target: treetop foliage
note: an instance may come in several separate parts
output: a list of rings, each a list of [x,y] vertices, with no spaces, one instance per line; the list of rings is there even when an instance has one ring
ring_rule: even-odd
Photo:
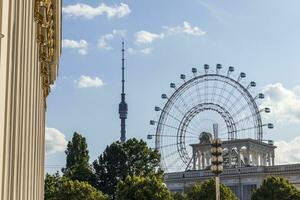
[[[58,195],[59,199],[64,200],[108,200],[108,197],[101,192],[96,189],[86,182],[81,182],[77,180],[74,181],[70,180],[66,180],[64,181],[63,181],[60,189]]]
[[[88,145],[87,145],[85,137],[76,132],[73,134],[72,141],[68,141],[67,150],[65,151],[66,155],[66,168],[62,168],[63,175],[73,180],[77,180],[84,181],[92,182],[94,178],[91,165],[89,163],[89,156]]]
[[[84,165],[88,166],[89,158],[89,153],[88,148],[85,137],[76,132],[74,132],[72,140],[68,142],[67,149],[65,152],[67,156],[66,161],[66,168],[69,168],[73,166],[78,165],[84,166]]]
[[[71,180],[66,177],[60,177],[58,173],[57,173],[53,175],[46,174],[45,183],[45,200],[108,200],[109,198],[101,192],[99,191],[88,183],[83,181],[73,180]]]
[[[176,193],[172,193],[173,199],[176,200],[189,200],[186,194],[185,193],[175,192]]]
[[[143,177],[137,176],[129,176],[123,181],[119,182],[117,189],[116,197],[117,196],[116,200],[173,200],[173,198],[170,192],[160,177],[154,176],[150,176]]]
[[[252,200],[300,200],[300,192],[296,187],[291,184],[290,184],[288,180],[281,177],[277,177],[271,176],[264,180],[261,186],[257,189],[255,189],[252,195]]]
[[[209,179],[200,184],[201,183],[197,183],[186,189],[187,198],[190,200],[210,200],[215,199],[216,192],[215,188],[216,188],[214,179]],[[221,200],[237,200],[237,198],[233,192],[228,187],[223,184],[220,184],[220,192]]]
[[[157,150],[150,149],[144,141],[133,138],[128,140],[124,143],[117,141],[106,147],[103,153],[93,162],[93,166],[95,171],[96,178],[96,182],[95,184],[98,189],[104,192],[114,198],[118,182],[120,181],[124,181],[127,176],[140,176],[159,175],[163,174],[157,170],[159,165],[160,160],[160,156]]]
[[[53,175],[51,175],[47,173],[45,178],[44,189],[44,196],[45,200],[57,200],[57,194],[58,194],[61,182],[61,177],[60,177],[58,172],[57,172]]]

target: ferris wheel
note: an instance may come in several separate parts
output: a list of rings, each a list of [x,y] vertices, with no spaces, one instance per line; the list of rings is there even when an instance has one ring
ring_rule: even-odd
[[[185,74],[180,74],[181,84],[170,83],[170,87],[174,91],[169,95],[163,93],[160,97],[166,101],[162,107],[156,106],[155,111],[160,112],[158,121],[150,120],[150,125],[154,125],[157,133],[148,135],[148,139],[155,139],[155,146],[159,151],[161,155],[161,168],[167,172],[180,171],[186,170],[191,160],[192,149],[190,145],[209,141],[211,136],[213,124],[218,124],[219,128],[219,137],[223,140],[232,140],[248,138],[263,141],[263,127],[273,128],[273,124],[269,123],[265,124],[262,123],[261,112],[270,113],[270,108],[259,108],[257,101],[264,98],[264,94],[260,93],[256,95],[252,95],[256,83],[252,81],[245,83],[244,79],[247,75],[243,72],[239,73],[237,78],[233,77],[234,69],[231,65],[225,73],[221,73],[222,69],[222,64],[217,64],[215,69],[210,69],[209,65],[205,64],[203,72],[200,74],[196,68],[192,68],[192,76],[188,79]]]

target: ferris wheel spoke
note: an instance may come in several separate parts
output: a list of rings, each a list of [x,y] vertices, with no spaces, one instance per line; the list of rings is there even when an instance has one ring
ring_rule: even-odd
[[[186,112],[189,112],[188,106],[187,105],[183,99],[182,96],[179,96],[179,98],[183,104],[185,108]],[[200,130],[198,126],[193,123],[192,122],[193,127],[198,127],[195,129]],[[191,122],[190,121],[190,123],[191,123]]]
[[[161,135],[158,137],[166,137],[175,138],[173,137],[177,138],[179,136],[175,135]],[[196,136],[185,136],[183,137],[192,138],[199,138]]]
[[[200,104],[201,103],[200,92],[199,85],[199,81],[198,79],[196,86],[197,97],[199,102],[197,103]]]
[[[176,127],[163,123],[157,122],[157,123],[165,126],[176,130],[184,131],[184,129],[180,129]],[[185,130],[185,132],[195,135],[199,135],[196,133],[190,132]]]
[[[219,128],[219,132],[222,132],[223,129],[225,131],[223,132],[227,131],[228,127],[227,129],[227,125],[225,125]]]
[[[243,104],[245,105],[243,106],[238,110],[234,113],[233,112],[232,117],[234,117],[241,113],[243,111],[248,108],[249,104],[248,106],[248,102],[247,104]]]
[[[243,96],[241,93],[240,94],[236,99],[231,105],[232,106],[228,108],[228,112],[231,112],[238,104],[239,106],[239,102],[244,99],[242,98]]]
[[[227,104],[232,96],[233,96],[233,94],[235,90],[235,89],[233,86],[230,91],[229,93],[228,91],[227,97],[224,102],[223,105],[227,105]]]
[[[169,116],[175,120],[181,123],[181,120],[180,120],[172,115],[168,112],[162,110],[162,112],[164,112]],[[192,128],[192,130],[197,132],[199,130],[197,130],[193,127],[189,127],[191,130]]]
[[[184,118],[185,114],[176,104],[173,103],[175,102],[172,102],[177,111],[179,111],[179,112]],[[199,127],[198,127],[193,123],[190,125],[193,126],[193,130],[195,130],[195,131],[199,129]]]
[[[168,158],[171,156],[175,156],[173,155],[178,154],[178,150],[177,150],[175,151],[174,151],[165,155],[164,158],[166,161],[167,159]]]
[[[208,79],[206,79],[206,81],[204,83],[205,87],[204,92],[204,103],[208,103]]]
[[[239,132],[241,132],[249,130],[258,128],[258,126],[252,126],[254,127],[249,127],[237,130],[236,129],[237,134]],[[219,135],[229,134],[226,132],[222,132],[224,133],[220,133]],[[261,127],[264,125],[260,126]]]
[[[253,118],[253,114],[252,114],[250,115],[249,115],[241,119],[234,123],[236,125],[242,123],[244,121],[249,120],[252,116]]]
[[[187,112],[189,110],[187,105],[183,99],[182,96],[179,96],[179,98],[186,110]]]
[[[195,144],[199,143],[199,137],[196,142],[195,139],[191,140],[193,139],[187,140],[186,139],[186,143],[189,144]]]
[[[181,159],[178,159],[176,156],[173,160],[172,158],[172,162],[170,162],[169,166],[172,167],[175,165],[176,166],[175,164],[178,164],[176,163],[181,162]]]
[[[175,146],[177,146],[177,143],[171,143],[173,144],[163,145],[159,147],[161,148],[165,148]]]
[[[221,87],[219,96],[220,98],[219,97],[216,103],[219,104],[221,103],[221,99],[223,98],[223,94],[226,86],[226,82],[224,81],[222,81],[223,83],[222,87]]]
[[[173,143],[159,146],[162,148],[165,148],[179,145],[180,144],[189,144],[193,142],[197,143],[198,141],[199,143],[199,137],[194,137],[184,136],[184,142],[177,142],[173,141]],[[176,136],[171,136],[174,137],[178,137]],[[187,138],[189,139],[186,139]]]
[[[192,94],[188,95],[191,96],[192,99],[193,100],[191,101],[196,103],[193,103],[193,107],[195,107],[200,104],[202,103],[197,104],[197,100],[195,101]],[[198,114],[195,115],[197,121],[201,121],[201,119],[200,119]],[[199,97],[199,100],[201,102],[200,96],[198,96],[198,92],[197,94],[197,97]],[[200,130],[198,126],[197,126],[199,130]]]
[[[219,81],[217,80],[219,79],[213,79],[214,81],[214,83],[212,91],[212,95],[211,102],[214,102],[215,100],[215,96],[217,95],[216,92],[218,88],[217,86]]]

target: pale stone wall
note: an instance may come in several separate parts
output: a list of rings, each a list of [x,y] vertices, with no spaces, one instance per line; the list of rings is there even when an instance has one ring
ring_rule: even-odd
[[[46,26],[48,32],[53,31],[55,36],[47,35],[49,41],[52,39],[54,45],[50,46],[51,42],[46,44],[45,48],[54,53],[47,55],[49,60],[43,61],[41,58],[41,40],[38,40],[40,32],[37,30],[41,27],[35,18],[37,10],[36,4],[41,0],[0,0],[0,33],[4,35],[0,40],[0,200],[43,200],[44,176],[45,115],[46,107],[46,97],[49,91],[49,85],[53,83],[56,78],[58,60],[60,53],[61,27],[60,29],[61,4],[60,0],[42,0],[47,3],[51,2],[54,16],[52,17],[54,26]]]

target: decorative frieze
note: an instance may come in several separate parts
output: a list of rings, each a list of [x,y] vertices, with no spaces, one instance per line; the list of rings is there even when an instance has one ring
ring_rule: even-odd
[[[52,0],[35,0],[35,9],[34,18],[37,24],[37,31],[38,53],[41,70],[41,74],[44,94],[45,99],[47,97],[50,91],[51,77],[51,68],[56,67],[55,58],[55,51],[59,51],[59,45],[54,43],[57,39],[55,33],[57,28],[55,22],[56,22],[56,18],[54,6]]]

